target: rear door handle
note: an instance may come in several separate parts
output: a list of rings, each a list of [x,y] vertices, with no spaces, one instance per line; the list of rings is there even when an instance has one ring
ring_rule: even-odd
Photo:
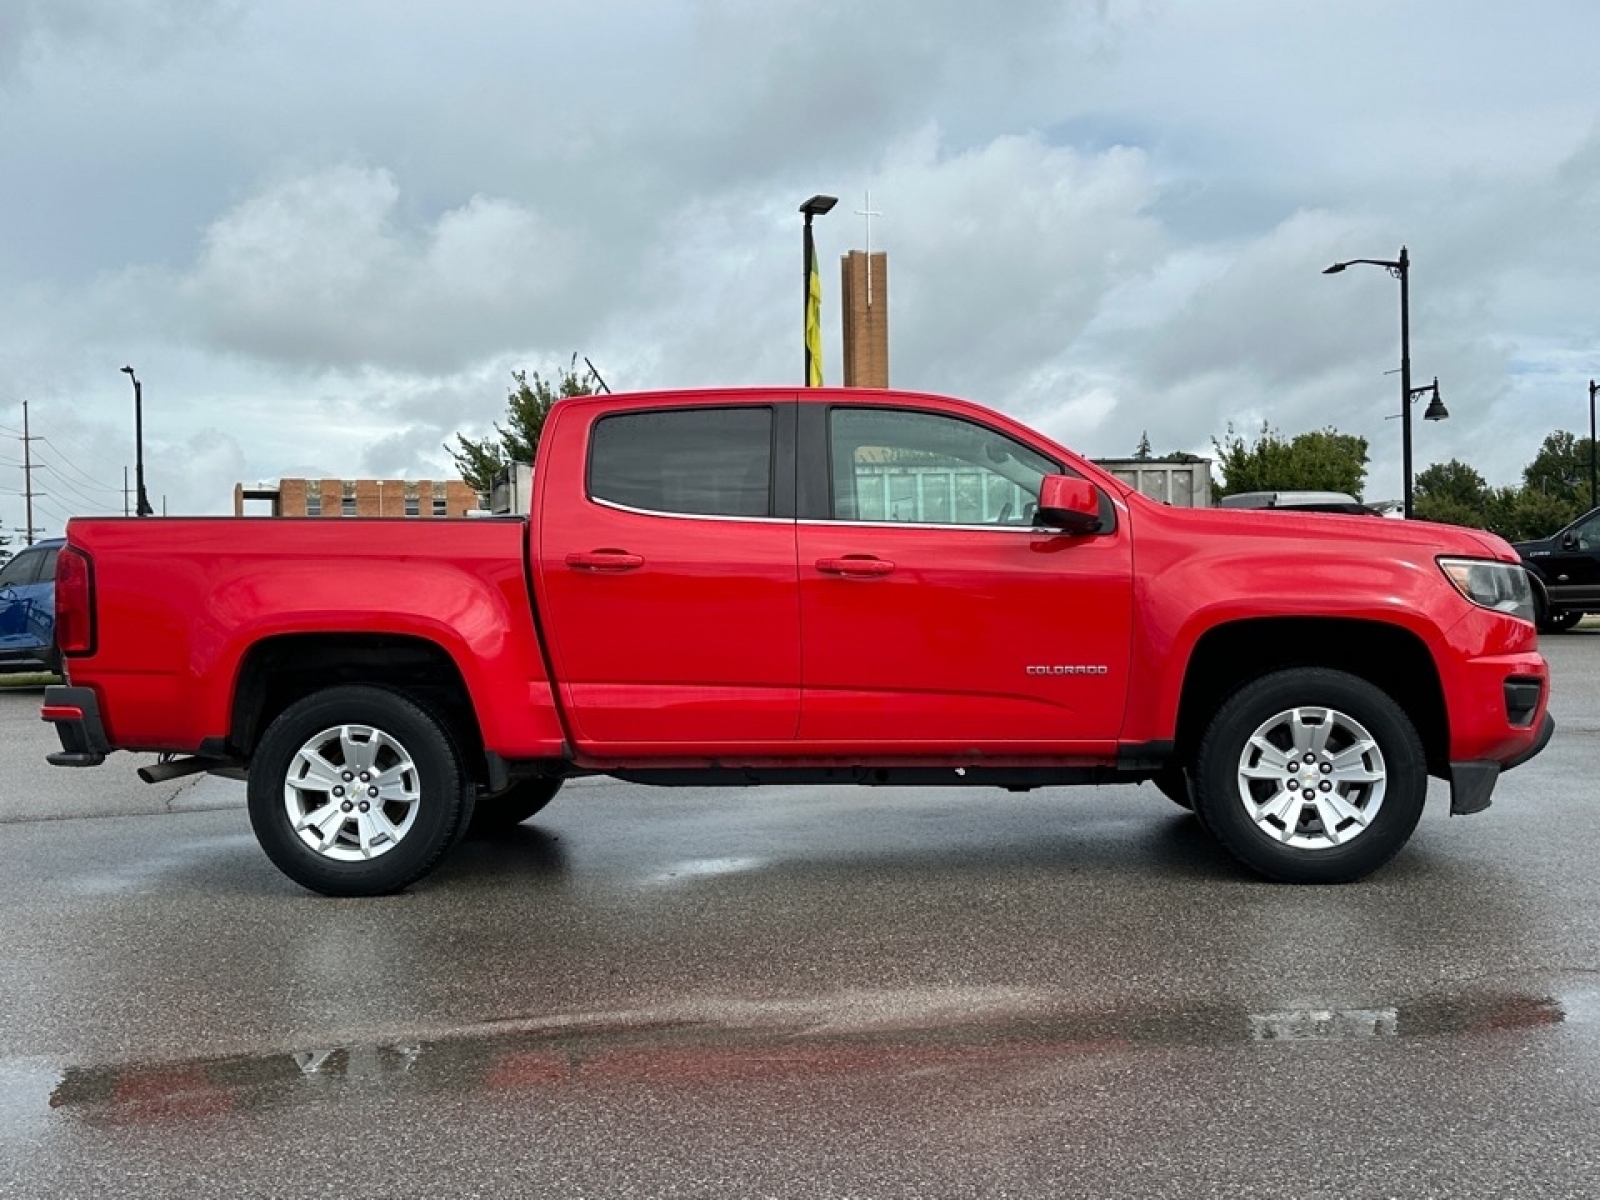
[[[895,563],[870,556],[847,556],[838,558],[825,558],[817,560],[815,564],[817,570],[822,573],[851,578],[872,578],[884,576],[895,570]]]
[[[644,561],[642,556],[618,550],[599,550],[588,553],[571,553],[566,556],[565,561],[570,569],[595,572],[622,572],[634,570],[642,566]]]

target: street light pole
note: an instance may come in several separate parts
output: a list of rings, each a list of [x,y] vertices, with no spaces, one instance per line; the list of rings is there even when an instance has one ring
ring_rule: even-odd
[[[837,203],[837,197],[818,194],[808,199],[798,210],[804,215],[803,234],[803,326],[805,347],[804,364],[806,386],[821,386],[820,341],[820,281],[814,288],[814,278],[817,274],[812,229],[813,218],[830,212]]]
[[[131,366],[124,366],[121,371],[128,374],[133,384],[135,400],[136,435],[136,452],[135,475],[136,497],[135,512],[138,517],[153,516],[153,510],[149,503],[145,488],[142,445],[142,390],[141,385]]]
[[[1596,437],[1596,395],[1600,388],[1594,379],[1589,382],[1590,448],[1590,457],[1591,509],[1600,506],[1600,501],[1597,500]]]
[[[1400,282],[1400,297],[1401,357],[1400,368],[1403,475],[1403,514],[1409,520],[1413,514],[1413,475],[1412,430],[1410,409],[1413,398],[1409,349],[1409,257],[1407,248],[1402,245],[1397,260],[1354,259],[1335,263],[1324,270],[1323,274],[1337,274],[1354,264],[1368,264],[1384,268]],[[1437,383],[1435,379],[1435,399],[1428,412],[1427,419],[1438,420],[1447,415],[1438,399]]]
[[[1413,464],[1411,406],[1411,368],[1409,352],[1409,260],[1407,248],[1403,245],[1400,250],[1395,273],[1400,281],[1401,343],[1401,394],[1403,454],[1403,515],[1408,520],[1413,517]]]

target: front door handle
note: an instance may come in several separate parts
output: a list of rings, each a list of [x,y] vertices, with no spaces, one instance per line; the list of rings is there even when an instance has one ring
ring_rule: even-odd
[[[850,578],[874,578],[884,576],[894,571],[895,566],[893,562],[868,555],[818,559],[815,565],[818,572]]]
[[[566,556],[565,562],[571,569],[595,572],[622,572],[634,570],[642,566],[644,562],[643,556],[618,550],[605,549],[587,553],[571,553]]]

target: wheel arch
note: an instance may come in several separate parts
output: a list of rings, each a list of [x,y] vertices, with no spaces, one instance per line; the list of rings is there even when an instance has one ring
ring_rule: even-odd
[[[1422,742],[1429,772],[1442,777],[1448,773],[1449,723],[1443,689],[1434,659],[1425,643],[1417,634],[1395,625],[1362,619],[1285,617],[1239,620],[1210,629],[1199,639],[1190,658],[1180,697],[1175,741],[1179,760],[1191,769],[1209,721],[1226,699],[1250,681],[1277,670],[1316,667],[1342,671],[1370,682],[1388,694],[1410,717]]]
[[[464,770],[479,784],[487,783],[489,770],[482,733],[469,691],[458,665],[442,645],[414,635],[352,633],[279,634],[253,644],[240,663],[230,709],[228,751],[247,760],[253,756],[267,727],[288,707],[308,695],[342,684],[363,684],[391,688],[431,711],[447,725],[460,751]]]
[[[1549,595],[1547,581],[1541,571],[1536,568],[1525,563],[1524,568],[1529,580],[1534,600],[1536,612],[1542,614],[1549,612]]]

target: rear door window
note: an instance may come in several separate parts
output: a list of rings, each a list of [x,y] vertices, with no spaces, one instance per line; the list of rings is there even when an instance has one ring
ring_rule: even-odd
[[[672,514],[738,517],[766,517],[772,515],[773,411],[770,406],[653,410],[607,416],[597,421],[592,435],[588,488],[591,499],[633,509]]]

